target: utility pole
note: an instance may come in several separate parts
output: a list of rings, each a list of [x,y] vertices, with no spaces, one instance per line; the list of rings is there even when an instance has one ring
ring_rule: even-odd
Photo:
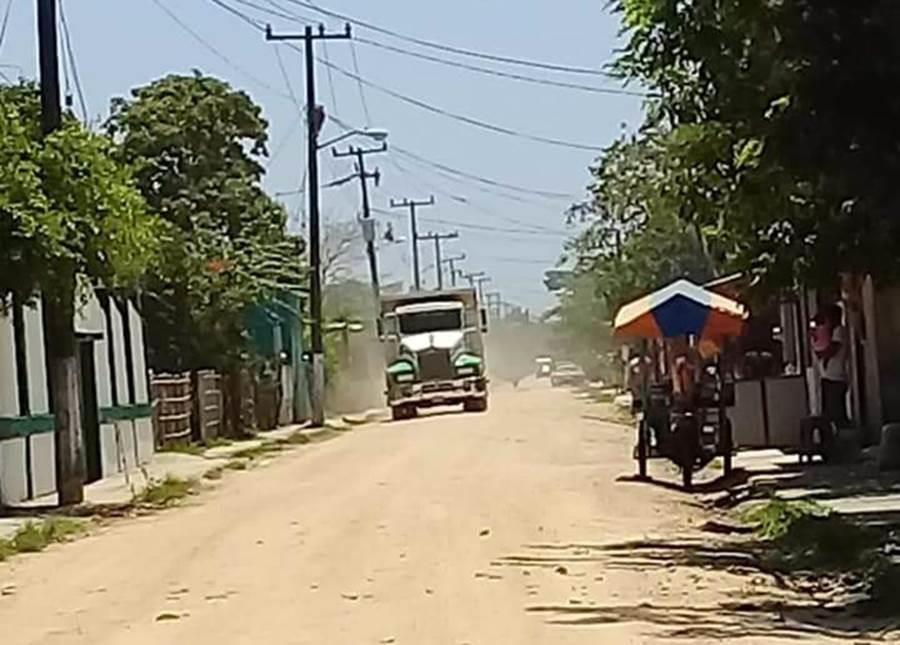
[[[310,298],[312,369],[311,399],[312,405],[311,424],[314,428],[324,426],[324,402],[325,387],[324,378],[324,357],[322,309],[322,287],[318,155],[319,147],[318,136],[325,119],[324,109],[316,104],[314,43],[318,40],[345,40],[351,38],[351,26],[347,24],[343,33],[326,33],[323,25],[319,25],[318,33],[314,33],[312,27],[307,24],[303,34],[274,34],[270,26],[266,26],[266,41],[284,41],[303,40],[305,47],[305,57],[308,163],[309,196]]]
[[[423,241],[434,241],[435,245],[435,264],[437,279],[437,290],[443,290],[443,264],[441,250],[441,241],[446,240],[456,239],[460,236],[458,232],[445,234],[431,233],[418,238]]]
[[[457,286],[457,278],[462,272],[456,268],[456,263],[464,261],[466,258],[466,254],[462,252],[462,254],[441,260],[441,261],[449,266],[451,284],[452,288]]]
[[[478,297],[480,302],[485,302],[485,298],[484,287],[485,284],[491,282],[491,278],[483,274],[475,277],[472,281],[477,285],[478,293]]]
[[[401,201],[392,199],[390,203],[391,208],[405,208],[409,210],[410,214],[410,223],[411,239],[413,258],[413,282],[415,291],[421,291],[421,279],[419,261],[418,243],[419,239],[417,228],[416,211],[417,207],[424,206],[432,206],[436,203],[433,194],[427,201],[417,201],[406,198]]]
[[[79,361],[74,326],[75,304],[75,273],[67,263],[63,262],[56,267],[54,284],[41,284],[42,313],[49,383],[49,400],[55,423],[55,463],[59,506],[82,503],[86,467],[82,436]],[[37,11],[41,101],[41,122],[43,136],[48,136],[60,128],[62,119],[60,96],[56,0],[37,0]]]
[[[337,158],[348,157],[352,156],[356,158],[356,166],[357,176],[360,180],[362,193],[363,218],[362,223],[370,274],[370,279],[374,297],[374,304],[377,309],[380,296],[380,290],[377,255],[375,243],[375,229],[371,214],[368,190],[368,179],[374,179],[376,187],[380,182],[380,173],[377,168],[373,173],[367,173],[365,166],[365,155],[387,152],[387,144],[383,143],[379,148],[366,149],[349,147],[347,151],[342,153],[333,148],[333,155]]]

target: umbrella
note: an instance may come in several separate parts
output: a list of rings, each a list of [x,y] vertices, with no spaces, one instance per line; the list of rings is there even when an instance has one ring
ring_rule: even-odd
[[[615,317],[614,328],[616,335],[645,338],[667,338],[689,335],[705,338],[713,338],[741,334],[748,312],[741,303],[707,290],[683,278],[666,287],[623,306]]]

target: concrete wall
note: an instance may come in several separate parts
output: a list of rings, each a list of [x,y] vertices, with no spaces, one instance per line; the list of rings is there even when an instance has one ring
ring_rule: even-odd
[[[129,396],[123,317],[118,307],[111,304],[109,326],[98,298],[92,293],[79,305],[74,323],[77,332],[97,338],[94,344],[98,408],[122,414],[122,406],[149,404],[142,320],[134,305],[129,302],[126,311],[131,333],[131,349],[134,371],[134,397]],[[55,492],[55,438],[53,432],[30,432],[27,436],[13,436],[0,441],[0,499],[7,504],[21,503],[30,496],[39,497]],[[154,439],[151,418],[115,420],[100,426],[100,444],[102,476],[109,476],[148,462],[153,457]],[[23,315],[25,331],[30,416],[49,414],[44,337],[39,301],[34,308],[25,308]],[[19,409],[19,384],[17,379],[15,342],[11,311],[8,316],[0,310],[0,418],[20,418],[25,411]],[[109,353],[109,341],[113,342],[118,401],[113,401]]]
[[[135,404],[146,404],[150,402],[145,352],[143,322],[133,303],[128,301],[128,310],[132,348],[135,389]]]
[[[47,388],[44,335],[42,317],[42,310],[41,301],[37,299],[34,306],[25,307],[23,312],[26,340],[30,412],[33,415],[49,413],[49,398]]]
[[[26,465],[26,443],[24,438],[15,438],[0,442],[0,499],[5,504],[15,504],[28,498],[28,485]]]
[[[18,415],[18,383],[15,358],[15,349],[13,323],[11,312],[6,307],[10,306],[10,301],[0,303],[0,417]]]

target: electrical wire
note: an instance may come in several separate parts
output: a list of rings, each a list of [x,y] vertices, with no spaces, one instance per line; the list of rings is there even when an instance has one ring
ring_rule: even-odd
[[[7,4],[4,13],[2,24],[0,27],[0,49],[4,45],[10,19],[13,0],[7,0]]]
[[[90,118],[85,95],[78,71],[72,40],[64,7],[64,2],[60,0],[59,5],[60,16],[63,35],[63,42],[68,58],[83,118],[85,124],[89,124]]]
[[[447,66],[487,75],[536,84],[601,94],[626,96],[646,98],[651,95],[645,92],[616,88],[606,88],[541,78],[496,70],[417,52],[358,36],[353,40],[372,47],[406,56],[436,63]]]
[[[339,111],[332,68],[328,53],[327,42],[322,41],[321,45],[322,45],[323,58],[326,63],[327,80],[332,103],[332,107],[334,111]]]
[[[372,121],[366,97],[364,85],[358,81],[357,84],[361,103],[365,120],[366,128],[371,127],[371,123]],[[360,76],[360,68],[354,40],[352,39],[349,41],[354,72],[358,76]]]
[[[316,58],[320,63],[344,76],[395,99],[429,112],[488,131],[531,141],[570,149],[600,152],[605,149],[600,146],[590,145],[527,133],[511,128],[453,112],[416,98],[401,93],[368,80],[327,60]],[[263,31],[263,25],[257,21],[220,0],[209,0],[257,29]],[[302,53],[299,47],[287,42],[288,47]]]
[[[508,64],[567,73],[597,76],[612,77],[610,73],[602,70],[544,62],[488,53],[444,44],[403,34],[394,30],[384,27],[344,14],[317,6],[308,1],[300,0],[282,0],[288,3],[306,8],[321,14],[369,29],[373,31],[421,46],[459,55]]]
[[[154,4],[182,29],[190,35],[202,46],[234,70],[260,87],[265,89],[271,93],[287,100],[294,100],[290,96],[281,92],[265,81],[248,72],[230,58],[224,54],[188,25],[173,12],[160,0],[149,0]],[[218,0],[209,0],[231,12],[235,11]]]

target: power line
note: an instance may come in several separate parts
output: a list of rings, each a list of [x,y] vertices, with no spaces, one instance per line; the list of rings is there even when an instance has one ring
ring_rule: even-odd
[[[518,130],[453,112],[416,98],[401,93],[368,80],[325,59],[318,59],[320,63],[344,76],[402,102],[412,105],[426,111],[488,131],[535,142],[565,148],[597,152],[604,151],[603,147],[526,133]],[[259,30],[265,30],[259,22],[228,5],[220,0],[209,0]],[[292,44],[287,45],[292,48],[299,51],[298,47]]]
[[[465,63],[403,48],[371,39],[357,36],[355,40],[367,45],[391,52],[473,72],[519,81],[602,94],[631,96],[636,97],[647,97],[648,93],[617,88],[605,88],[517,74]],[[233,0],[257,9],[268,14],[285,19],[312,22],[311,18],[290,12],[271,0],[268,2],[278,10],[267,9],[246,0]],[[359,69],[354,60],[356,74],[359,75]],[[352,52],[355,58],[355,46]]]
[[[371,127],[371,117],[365,93],[364,85],[359,81],[357,81],[360,99],[365,119],[365,123],[367,127]],[[350,46],[354,73],[358,76],[360,76],[360,68],[354,40],[350,39]]]
[[[515,129],[481,120],[444,109],[427,102],[401,93],[375,83],[327,61],[321,61],[322,63],[343,75],[391,97],[429,112],[488,131],[548,145],[572,149],[597,152],[604,151],[603,147],[526,133]]]
[[[289,3],[307,8],[323,15],[349,22],[361,27],[421,46],[460,55],[503,63],[553,71],[586,75],[612,77],[610,73],[602,70],[550,63],[482,52],[444,44],[403,34],[394,30],[379,26],[369,22],[317,6],[307,1],[301,0],[283,0]]]
[[[392,149],[403,156],[441,171],[445,173],[490,186],[551,199],[560,199],[571,200],[577,197],[574,194],[545,190],[531,188],[495,180],[471,173],[428,159],[409,150],[394,145]]]
[[[160,0],[150,0],[183,30],[193,37],[198,43],[209,51],[234,70],[252,82],[274,94],[288,100],[293,100],[290,96],[283,93],[276,89],[265,81],[248,72],[219,50],[188,25],[175,14]],[[236,11],[218,0],[209,0],[232,13]],[[251,24],[255,25],[251,20]]]
[[[504,227],[466,223],[448,219],[426,216],[421,216],[422,220],[430,223],[446,225],[464,229],[486,232],[491,232],[507,234],[540,236],[547,237],[567,237],[567,233],[559,232],[541,231],[524,228]],[[375,212],[397,218],[397,214],[387,210],[373,207],[372,210]]]
[[[4,43],[8,28],[13,0],[7,0],[7,3],[2,23],[2,27],[0,27],[0,49]]]
[[[59,5],[60,16],[63,35],[63,40],[70,66],[83,117],[85,123],[89,124],[90,117],[85,96],[79,75],[70,32],[64,8],[64,2],[60,0]]]
[[[413,51],[362,37],[356,37],[357,41],[366,45],[402,55],[432,62],[447,66],[487,75],[536,84],[602,94],[638,97],[649,97],[647,93],[638,91],[616,88],[606,88],[541,78],[512,73],[468,64],[448,59]]]

